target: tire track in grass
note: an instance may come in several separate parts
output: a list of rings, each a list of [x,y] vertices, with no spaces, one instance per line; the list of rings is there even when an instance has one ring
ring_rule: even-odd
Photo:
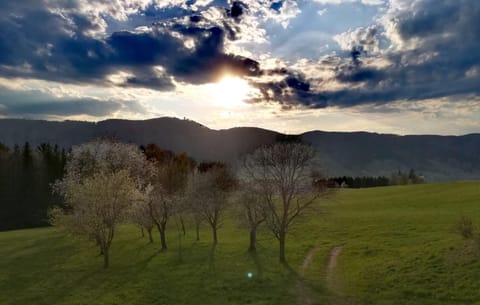
[[[344,248],[344,245],[337,245],[331,249],[328,256],[328,260],[326,265],[325,280],[327,290],[329,294],[328,299],[328,304],[335,305],[359,305],[358,301],[353,298],[346,296],[342,293],[343,287],[341,280],[337,277],[337,271],[338,259]]]
[[[304,275],[309,266],[313,260],[314,255],[320,250],[320,247],[315,247],[310,249],[305,258],[300,269],[300,273],[297,279],[296,285],[297,295],[297,303],[300,305],[313,305],[318,304],[314,300],[312,291],[306,284],[304,280]]]
[[[325,277],[326,287],[329,293],[328,299],[328,303],[337,305],[350,304],[356,304],[338,295],[341,290],[341,285],[336,275],[336,269],[338,262],[338,258],[342,252],[344,245],[339,245],[332,248],[329,253],[327,259]],[[320,249],[320,247],[315,247],[310,249],[304,259],[300,269],[299,275],[296,282],[297,300],[297,304],[302,305],[314,305],[319,304],[314,296],[315,296],[314,292],[305,284],[304,276],[315,256]]]
[[[337,266],[338,258],[341,253],[343,249],[343,245],[339,245],[332,248],[328,256],[328,262],[326,268],[326,282],[328,290],[332,292],[333,293],[338,293],[341,287],[339,282],[336,277],[335,270]]]

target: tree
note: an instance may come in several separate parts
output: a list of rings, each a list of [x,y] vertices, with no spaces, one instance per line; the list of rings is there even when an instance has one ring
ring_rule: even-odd
[[[152,164],[155,170],[155,174],[151,183],[153,187],[148,205],[149,207],[150,215],[160,234],[161,246],[162,251],[167,249],[166,232],[167,224],[169,220],[174,214],[178,215],[184,231],[183,219],[181,215],[183,198],[185,191],[188,177],[194,165],[194,161],[185,154],[181,154],[177,156],[171,152],[161,149],[154,144],[148,144],[144,150],[145,154]]]
[[[166,227],[167,223],[173,212],[173,201],[171,197],[167,193],[165,189],[161,184],[157,183],[151,193],[148,201],[148,205],[150,216],[153,222],[159,231],[161,243],[161,251],[167,250],[166,235]]]
[[[266,224],[279,242],[279,258],[282,263],[286,263],[285,250],[286,235],[291,224],[312,205],[319,196],[327,190],[324,186],[314,183],[319,177],[315,162],[315,152],[310,146],[297,142],[281,142],[275,144],[261,147],[245,158],[243,165],[243,176],[249,181],[249,185],[259,188],[262,198]]]
[[[61,226],[73,233],[87,237],[95,241],[104,257],[104,266],[109,267],[109,249],[114,236],[116,225],[121,222],[127,220],[127,214],[132,203],[145,199],[142,192],[148,187],[147,181],[151,174],[149,165],[144,156],[134,145],[105,141],[95,141],[74,148],[66,165],[66,173],[63,179],[55,183],[53,190],[65,198],[65,209],[57,208],[51,211],[51,220],[53,224]]]
[[[137,189],[135,180],[131,178],[127,171],[123,170],[111,173],[99,172],[81,182],[76,182],[65,184],[64,195],[69,211],[65,213],[56,212],[53,216],[53,223],[64,227],[71,232],[76,233],[91,238],[96,241],[101,250],[104,258],[104,266],[106,269],[109,265],[110,254],[109,250],[115,234],[115,229],[118,224],[125,219],[129,206],[132,202],[140,199],[141,195]]]
[[[425,179],[421,176],[417,175],[414,169],[411,169],[408,173],[400,170],[396,173],[392,173],[391,177],[390,178],[390,184],[393,185],[401,185],[414,184],[418,184],[425,183]]]
[[[47,143],[41,145],[36,149],[31,149],[30,144],[26,143],[21,147],[15,144],[15,148],[11,150],[6,146],[0,144],[0,224],[0,230],[43,226],[48,225],[46,219],[48,209],[55,204],[61,204],[61,197],[51,194],[51,184],[56,180],[63,176],[63,156],[54,149]]]
[[[97,172],[114,172],[120,170],[127,170],[132,178],[133,176],[138,183],[147,184],[153,173],[152,167],[138,147],[134,145],[105,140],[97,140],[88,143],[73,147],[70,153],[68,161],[65,168],[66,172],[63,181],[81,180],[92,175]]]
[[[136,224],[141,228],[142,232],[142,238],[144,234],[144,229],[146,230],[149,238],[149,242],[153,243],[152,231],[155,225],[151,216],[149,203],[150,199],[150,193],[152,188],[148,187],[142,194],[143,194],[142,198],[134,202],[131,207],[130,214],[130,218],[132,222]]]
[[[239,204],[240,208],[240,220],[243,224],[247,226],[249,230],[249,245],[248,252],[256,252],[256,243],[257,229],[265,220],[265,213],[263,203],[263,197],[261,193],[261,189],[251,184],[243,183],[240,188],[237,200]]]
[[[223,213],[228,205],[228,195],[234,190],[236,183],[235,177],[233,175],[224,164],[217,164],[203,171],[204,166],[201,163],[198,168],[201,169],[192,178],[190,182],[188,196],[191,210],[203,220],[209,224],[212,230],[212,235],[214,246],[218,241],[217,231],[222,226],[223,220]]]
[[[202,214],[202,210],[199,205],[198,198],[196,198],[194,194],[198,183],[197,178],[192,175],[189,180],[189,184],[187,185],[187,189],[186,194],[182,203],[182,214],[186,214],[190,215],[193,219],[195,226],[196,241],[200,241],[200,227],[204,219]]]
[[[25,142],[25,143],[22,150],[22,157],[24,170],[26,170],[28,171],[32,165],[33,161],[33,157],[32,150],[31,150],[29,142]]]
[[[187,211],[185,203],[186,191],[189,177],[192,175],[196,167],[196,161],[185,153],[180,154],[175,156],[173,160],[175,165],[175,173],[173,181],[176,181],[173,183],[176,187],[178,201],[176,205],[176,214],[180,222],[183,235],[186,235],[186,232],[184,220],[184,215]],[[196,226],[197,240],[199,239],[199,226]]]

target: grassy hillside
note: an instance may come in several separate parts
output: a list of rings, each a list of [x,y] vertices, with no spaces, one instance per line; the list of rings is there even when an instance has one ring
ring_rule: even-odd
[[[259,235],[259,252],[256,258],[246,253],[248,233],[230,220],[221,228],[218,247],[212,252],[208,228],[202,228],[202,242],[194,242],[194,232],[188,232],[180,251],[174,222],[170,226],[169,251],[158,253],[159,243],[149,244],[134,227],[127,226],[120,228],[112,248],[111,268],[103,271],[101,258],[96,256],[97,249],[84,241],[73,239],[52,228],[6,232],[0,234],[0,304],[212,304],[307,304],[309,300],[334,304],[419,304],[480,304],[480,255],[475,246],[461,239],[452,228],[461,215],[471,216],[480,226],[480,183],[464,183],[423,185],[340,191],[334,199],[320,204],[321,209],[311,213],[310,218],[293,229],[288,241],[287,254],[291,270],[278,264],[276,243],[266,231]],[[341,245],[336,266],[327,268],[330,250]],[[253,272],[253,279],[247,278],[247,272]]]

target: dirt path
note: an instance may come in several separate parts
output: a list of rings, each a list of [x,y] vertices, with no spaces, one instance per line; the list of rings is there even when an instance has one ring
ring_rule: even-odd
[[[359,305],[360,303],[355,299],[349,296],[345,295],[343,290],[344,288],[341,281],[338,277],[338,273],[336,269],[338,262],[338,258],[343,250],[344,245],[338,245],[331,249],[329,253],[326,269],[325,277],[326,287],[328,291],[329,296],[328,297],[327,304],[336,305]]]
[[[297,304],[302,305],[314,305],[316,304],[313,291],[308,287],[304,281],[304,275],[306,271],[312,262],[315,255],[320,249],[320,247],[316,247],[309,250],[301,266],[299,276],[297,280],[296,286],[297,294]],[[343,249],[343,246],[335,246],[330,252],[328,256],[328,261],[326,267],[326,281],[328,290],[334,295],[338,292],[340,287],[335,275],[335,271],[337,264],[338,257]],[[337,303],[336,301],[331,304]]]
[[[299,276],[297,279],[296,287],[297,291],[297,303],[300,305],[315,305],[315,303],[312,296],[313,294],[310,288],[307,287],[303,279],[305,272],[311,263],[315,254],[320,250],[320,247],[316,247],[309,250],[303,262],[301,267]]]
[[[309,250],[302,264],[301,271],[301,276],[303,276],[307,268],[308,268],[312,261],[314,256],[320,249],[320,247],[316,247]]]
[[[338,246],[336,246],[331,250],[329,254],[328,261],[326,269],[326,280],[327,288],[334,293],[339,291],[340,285],[335,275],[335,270],[337,265],[337,261],[339,256],[343,249],[342,245]]]

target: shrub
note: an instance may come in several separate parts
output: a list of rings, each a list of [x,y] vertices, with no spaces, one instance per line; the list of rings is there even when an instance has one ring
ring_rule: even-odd
[[[474,236],[474,232],[475,230],[473,222],[471,218],[464,216],[462,216],[458,222],[456,226],[456,230],[462,237],[466,239],[470,239]]]

